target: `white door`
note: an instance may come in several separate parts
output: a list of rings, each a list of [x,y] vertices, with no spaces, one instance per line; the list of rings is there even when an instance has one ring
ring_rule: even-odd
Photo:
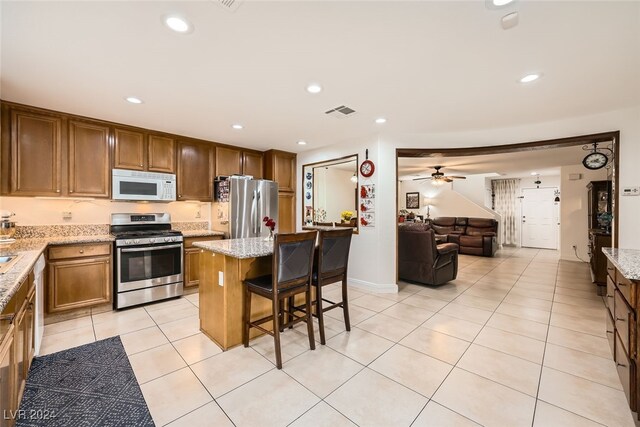
[[[558,207],[556,202],[554,202],[555,196],[554,192],[558,188],[542,188],[538,189],[523,189],[522,192],[522,246],[527,247],[549,249],[557,249],[558,237]]]

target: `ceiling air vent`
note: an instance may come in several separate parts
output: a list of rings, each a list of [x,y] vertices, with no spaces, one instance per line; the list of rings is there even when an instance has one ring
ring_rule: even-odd
[[[235,12],[239,7],[242,2],[241,0],[213,0],[214,2],[218,4],[225,9],[231,12]]]
[[[329,110],[324,113],[328,115],[340,119],[345,118],[356,113],[357,112],[353,109],[349,107],[342,105],[335,108]]]

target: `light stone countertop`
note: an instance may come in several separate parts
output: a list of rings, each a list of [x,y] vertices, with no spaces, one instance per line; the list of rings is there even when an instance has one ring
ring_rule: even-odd
[[[224,236],[224,232],[210,230],[200,229],[198,230],[186,230],[182,231],[184,238],[195,237],[219,236]]]
[[[603,252],[607,257],[623,275],[623,276],[629,280],[640,281],[640,249],[630,249],[608,248],[602,248]]]
[[[17,291],[21,282],[27,277],[40,255],[44,253],[48,245],[57,245],[81,243],[87,243],[110,242],[114,240],[113,236],[109,235],[93,235],[89,236],[60,236],[44,238],[28,239],[18,239],[13,243],[0,245],[0,256],[15,255],[20,255],[20,257],[9,269],[6,273],[0,275],[0,312],[2,312],[11,298]]]
[[[240,259],[253,258],[271,255],[273,252],[274,240],[267,240],[263,237],[257,238],[233,239],[196,242],[193,245],[202,249],[216,253],[225,255]]]

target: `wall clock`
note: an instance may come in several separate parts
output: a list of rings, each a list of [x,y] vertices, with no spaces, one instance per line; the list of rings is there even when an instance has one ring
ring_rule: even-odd
[[[373,162],[372,161],[367,159],[367,160],[363,161],[361,165],[360,166],[360,172],[363,177],[367,177],[367,178],[372,176],[375,170],[375,166]]]
[[[608,157],[604,154],[600,152],[593,152],[584,157],[582,163],[587,169],[594,170],[600,169],[607,165],[608,161]]]

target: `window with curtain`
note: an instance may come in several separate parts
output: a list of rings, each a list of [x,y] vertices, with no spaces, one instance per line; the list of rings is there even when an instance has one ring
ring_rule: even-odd
[[[502,180],[492,180],[492,192],[494,196],[495,210],[501,217],[498,230],[501,236],[501,244],[514,245],[518,243],[517,234],[517,222],[519,219],[516,215],[516,206],[520,182],[520,179],[504,179]]]

